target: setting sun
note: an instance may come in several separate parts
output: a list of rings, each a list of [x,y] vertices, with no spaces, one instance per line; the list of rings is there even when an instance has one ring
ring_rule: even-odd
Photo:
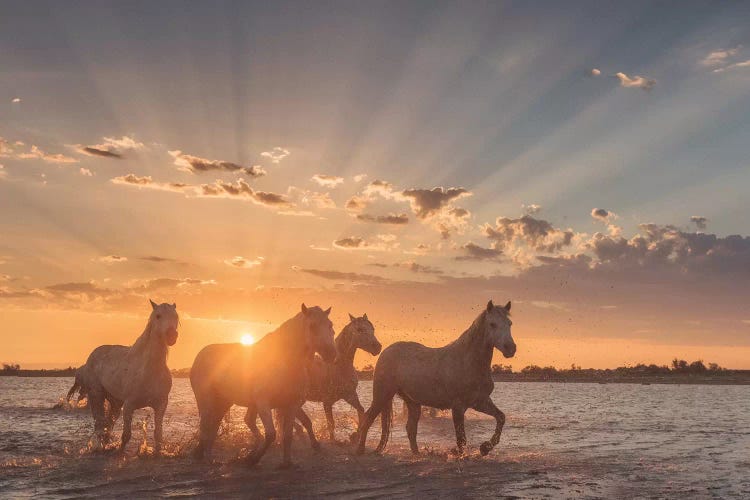
[[[250,345],[254,343],[255,341],[254,337],[250,334],[246,333],[242,335],[240,340],[241,344],[246,345]]]

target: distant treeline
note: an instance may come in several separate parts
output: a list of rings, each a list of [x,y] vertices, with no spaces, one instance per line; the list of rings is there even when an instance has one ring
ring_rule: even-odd
[[[568,369],[559,369],[551,366],[543,367],[532,365],[526,366],[518,372],[513,371],[512,365],[492,364],[492,376],[495,381],[541,382],[588,382],[611,383],[623,382],[642,383],[705,383],[750,384],[750,370],[732,370],[723,368],[715,363],[704,364],[701,360],[690,362],[675,358],[670,366],[650,364],[651,365],[640,364],[609,369],[585,369],[574,364]],[[3,364],[0,372],[0,376],[43,377],[72,377],[75,373],[76,368],[30,370],[21,368],[19,364]],[[360,380],[372,380],[374,368],[371,364],[358,371]],[[171,370],[173,376],[177,378],[188,378],[190,373],[190,368]]]
[[[3,363],[2,368],[0,371],[0,376],[36,377],[71,377],[75,375],[76,368],[70,367],[63,369],[22,369],[19,364],[9,364]]]

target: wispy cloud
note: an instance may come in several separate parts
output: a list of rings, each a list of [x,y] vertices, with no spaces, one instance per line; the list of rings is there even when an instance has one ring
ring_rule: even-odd
[[[321,186],[329,188],[334,188],[343,183],[344,179],[343,177],[321,174],[316,174],[312,176],[311,180],[317,183]]]
[[[60,153],[54,154],[47,153],[42,150],[36,145],[32,145],[29,151],[24,153],[19,153],[15,156],[19,159],[38,159],[50,163],[63,164],[78,163],[77,159],[64,155]]]
[[[395,235],[387,234],[380,234],[382,235],[377,235],[375,239],[369,240],[360,237],[352,236],[339,239],[333,242],[333,247],[344,250],[359,250],[382,251],[392,251],[398,248],[399,244]]]
[[[284,148],[277,146],[271,150],[262,152],[260,156],[270,159],[274,163],[278,164],[283,160],[290,155],[290,151]]]
[[[129,136],[122,136],[121,138],[109,137],[103,137],[102,143],[93,145],[75,145],[69,146],[86,155],[117,159],[122,159],[125,152],[132,151],[138,151],[145,150],[146,146],[142,143]]]
[[[406,224],[410,221],[408,217],[405,213],[396,214],[390,213],[392,214],[384,215],[360,214],[356,215],[356,218],[361,221],[382,224],[386,224],[401,225]]]
[[[619,79],[621,87],[630,88],[639,88],[647,91],[652,89],[657,83],[654,79],[641,76],[637,76],[630,77],[626,74],[622,72],[619,72],[614,75]]]
[[[228,266],[243,269],[250,269],[259,266],[266,260],[262,257],[257,257],[254,259],[247,258],[240,256],[234,256],[233,258],[222,261]]]
[[[174,165],[178,166],[180,170],[195,173],[199,173],[211,171],[240,172],[250,177],[260,177],[266,175],[266,171],[261,167],[257,165],[248,167],[222,160],[212,160],[186,154],[179,150],[172,150],[167,152],[174,158]]]
[[[128,261],[127,257],[122,256],[118,255],[108,255],[104,256],[98,257],[93,260],[101,263],[108,264],[120,263]]]

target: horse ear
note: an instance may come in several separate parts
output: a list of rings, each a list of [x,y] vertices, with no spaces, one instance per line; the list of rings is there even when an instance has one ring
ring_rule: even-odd
[[[308,309],[304,303],[302,303],[301,309],[302,313],[306,315],[308,313]]]
[[[368,320],[368,319],[366,312],[363,316],[363,319]]]
[[[511,308],[511,301],[508,301],[506,305],[504,307],[507,312],[510,312]]]
[[[493,310],[494,306],[493,302],[494,301],[490,300],[487,305],[487,311],[489,312]]]
[[[329,307],[328,309],[323,312],[326,314],[327,317],[330,313],[332,308],[333,307]]]
[[[176,308],[176,303],[173,303],[172,306],[175,310]]]
[[[354,321],[355,319],[355,317],[350,313],[349,312],[350,321]]]
[[[153,300],[149,299],[151,305],[153,310],[155,310],[157,307],[157,305]]]

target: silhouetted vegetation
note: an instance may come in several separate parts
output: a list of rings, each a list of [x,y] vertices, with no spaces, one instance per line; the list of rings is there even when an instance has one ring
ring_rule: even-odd
[[[74,376],[76,368],[70,367],[63,369],[21,369],[20,364],[15,364],[3,363],[0,372],[0,376],[36,377],[70,377]]]
[[[732,370],[721,367],[715,363],[704,363],[701,359],[691,362],[675,358],[670,365],[642,364],[606,369],[581,368],[573,363],[570,368],[560,369],[550,366],[542,367],[530,364],[519,371],[514,371],[512,365],[494,364],[491,369],[492,377],[496,381],[533,382],[585,382],[608,383],[700,383],[733,384],[750,384],[750,370]],[[19,364],[3,363],[0,376],[41,377],[73,377],[77,368],[71,367],[63,369],[22,369]],[[372,380],[374,369],[373,364],[369,364],[358,371],[360,380]],[[171,369],[172,376],[176,378],[188,378],[191,368]]]

